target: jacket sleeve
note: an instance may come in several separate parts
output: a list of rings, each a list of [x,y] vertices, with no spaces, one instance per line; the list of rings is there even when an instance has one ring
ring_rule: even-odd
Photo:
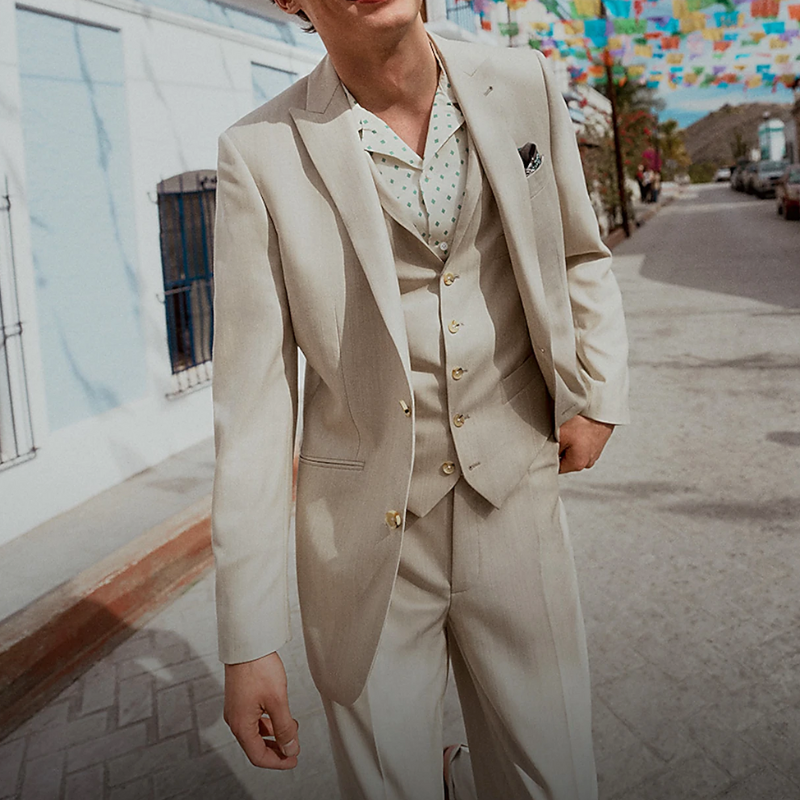
[[[214,271],[215,290],[214,305],[213,396],[216,457],[212,510],[212,541],[216,567],[216,595],[220,659],[228,664],[249,661],[274,651],[290,639],[288,601],[288,542],[292,495],[292,469],[297,400],[297,350],[291,324],[276,232],[260,192],[230,134],[222,134],[219,145]]]
[[[578,364],[588,399],[580,414],[596,420],[616,424],[629,422],[628,397],[628,342],[620,292],[611,268],[611,253],[602,241],[595,213],[588,195],[573,124],[552,72],[543,55],[537,52],[544,73],[550,114],[552,161],[558,190],[563,229],[568,288],[574,323]]]

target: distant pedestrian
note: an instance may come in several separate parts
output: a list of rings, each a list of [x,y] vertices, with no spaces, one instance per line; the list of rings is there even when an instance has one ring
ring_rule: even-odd
[[[640,195],[640,199],[642,202],[646,202],[646,195],[644,179],[644,165],[639,163],[637,170],[635,178],[639,189]]]
[[[654,203],[658,202],[661,188],[661,172],[654,172],[650,187],[650,202]]]
[[[652,202],[652,191],[655,174],[648,166],[644,171],[642,180],[643,186],[643,202],[648,203]]]

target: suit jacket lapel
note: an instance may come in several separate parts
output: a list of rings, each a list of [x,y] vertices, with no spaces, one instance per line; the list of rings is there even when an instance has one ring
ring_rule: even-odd
[[[448,42],[438,37],[433,37],[441,56],[468,127],[471,143],[477,151],[487,178],[492,188],[502,220],[514,271],[537,356],[546,353],[550,362],[547,366],[552,369],[552,352],[545,295],[538,258],[533,215],[522,163],[515,143],[504,122],[510,110],[495,106],[490,78],[485,74],[486,60],[476,48],[475,58],[465,57],[463,49],[455,53]]]
[[[334,68],[327,55],[309,77],[306,109],[292,108],[291,113],[303,142],[345,225],[383,318],[398,351],[410,382],[410,363],[405,325],[393,255],[377,190],[351,116],[351,109]]]

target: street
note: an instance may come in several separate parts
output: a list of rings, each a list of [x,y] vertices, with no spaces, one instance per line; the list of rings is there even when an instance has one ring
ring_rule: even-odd
[[[569,516],[588,633],[593,682],[597,758],[602,800],[797,800],[800,796],[800,348],[800,224],[777,216],[773,200],[756,200],[721,185],[684,186],[682,194],[615,250],[615,270],[624,295],[631,341],[633,425],[616,431],[600,463],[592,471],[563,477],[563,495]],[[212,576],[208,574],[0,745],[0,797],[27,800],[157,800],[186,797],[214,800],[335,800],[338,796],[322,710],[305,664],[296,599],[293,608],[294,640],[284,649],[293,713],[300,723],[301,765],[292,773],[265,773],[250,767],[222,721],[222,671],[216,657]],[[463,735],[452,685],[446,704],[446,740]]]

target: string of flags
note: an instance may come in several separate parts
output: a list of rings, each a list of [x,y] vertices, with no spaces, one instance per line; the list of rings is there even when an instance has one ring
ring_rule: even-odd
[[[574,82],[596,84],[606,81],[605,59],[611,58],[618,76],[637,80],[650,88],[690,86],[700,87],[741,85],[745,89],[763,86],[796,88],[800,86],[800,0],[601,0],[571,0],[565,6],[562,0],[542,0],[543,5],[558,18],[554,22],[500,23],[502,35],[527,35],[531,46],[541,50],[547,57],[564,60]],[[528,0],[473,0],[474,9],[485,19],[491,2],[506,2],[511,9],[523,7]]]

